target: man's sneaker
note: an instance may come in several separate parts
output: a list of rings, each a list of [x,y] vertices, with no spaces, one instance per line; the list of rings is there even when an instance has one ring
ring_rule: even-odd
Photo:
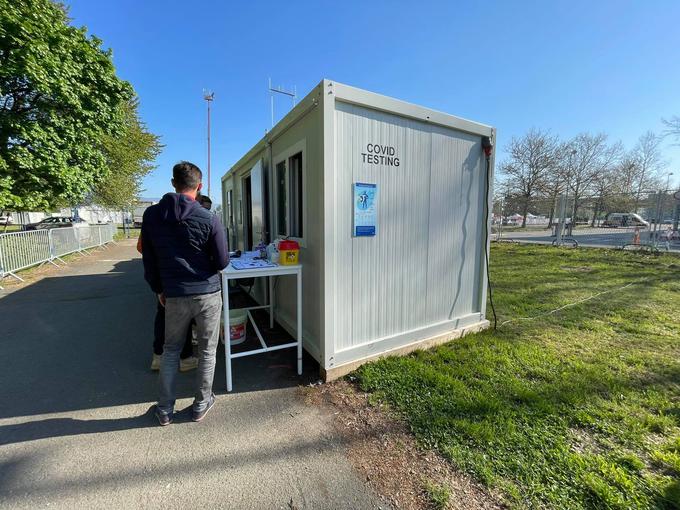
[[[160,369],[162,356],[154,353],[153,356],[151,365],[150,369],[153,371],[159,371]]]
[[[216,395],[212,394],[208,404],[201,412],[193,411],[192,421],[196,422],[201,422],[205,417],[209,411],[214,405],[215,401],[215,396]]]
[[[198,364],[198,358],[192,356],[189,357],[184,359],[180,359],[180,371],[183,372],[192,370],[197,368]]]
[[[167,414],[160,412],[157,407],[155,414],[155,415],[158,420],[160,425],[162,426],[166,426],[172,423],[173,419],[172,414]]]

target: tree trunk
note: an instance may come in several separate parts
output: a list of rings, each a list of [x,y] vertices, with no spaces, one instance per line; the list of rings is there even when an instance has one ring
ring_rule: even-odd
[[[600,202],[599,198],[596,202],[594,212],[593,218],[591,223],[591,227],[595,227],[595,222],[597,217],[598,217],[600,210]]]
[[[556,190],[551,196],[551,206],[549,220],[548,228],[552,228],[557,206],[557,198],[559,194]]]
[[[640,179],[636,194],[635,193],[634,213],[639,214],[639,207],[640,199],[642,192],[643,183],[646,171],[643,168],[643,171],[640,177]]]
[[[525,199],[523,210],[523,215],[522,228],[526,228],[526,223],[529,205],[529,202],[530,198],[528,195]]]
[[[577,192],[575,192],[573,198],[573,205],[571,219],[571,223],[574,227],[575,226],[578,207],[578,202],[580,197]]]

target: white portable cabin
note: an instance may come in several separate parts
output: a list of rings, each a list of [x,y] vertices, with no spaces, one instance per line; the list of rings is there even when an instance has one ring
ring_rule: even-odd
[[[494,128],[328,80],[323,80],[222,177],[224,224],[228,227],[230,249],[249,250],[260,242],[288,236],[299,241],[303,275],[303,346],[318,362],[326,379],[342,376],[366,360],[385,354],[403,352],[437,343],[486,327],[486,276],[493,156],[487,157],[483,147],[496,137]],[[354,236],[354,183],[376,184],[375,236]],[[283,277],[276,283],[276,320],[291,333],[295,334],[295,279]],[[260,301],[266,300],[266,285],[254,288],[253,295]]]

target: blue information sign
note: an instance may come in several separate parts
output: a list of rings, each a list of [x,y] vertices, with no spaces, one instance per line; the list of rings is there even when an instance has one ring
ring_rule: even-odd
[[[353,236],[357,237],[366,236],[375,236],[377,229],[377,184],[354,183],[353,190],[354,215],[353,232]]]

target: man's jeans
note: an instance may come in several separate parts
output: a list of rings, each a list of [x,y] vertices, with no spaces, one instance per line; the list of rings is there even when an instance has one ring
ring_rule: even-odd
[[[170,414],[174,411],[176,388],[176,381],[180,355],[191,320],[195,319],[199,358],[196,376],[196,389],[193,411],[199,412],[205,409],[210,402],[214,375],[222,306],[221,291],[209,294],[170,298],[166,298],[165,317],[165,342],[160,371],[160,397],[157,409],[164,414]]]
[[[157,355],[162,355],[165,342],[165,309],[157,300],[157,308],[154,323],[154,331],[153,352]],[[191,328],[190,326],[187,330],[186,339],[182,350],[180,354],[180,359],[186,359],[193,356],[193,350]]]

